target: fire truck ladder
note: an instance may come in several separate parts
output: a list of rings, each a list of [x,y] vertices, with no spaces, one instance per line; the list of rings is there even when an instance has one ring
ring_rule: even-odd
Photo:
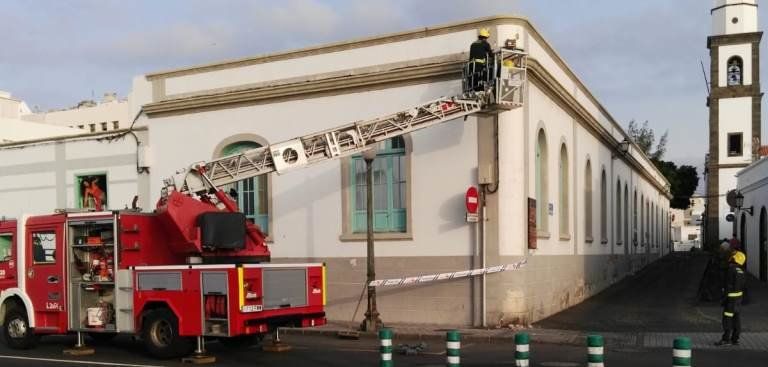
[[[480,112],[492,112],[517,108],[523,105],[524,88],[526,83],[526,53],[521,50],[503,48],[496,52],[494,67],[485,69],[480,73],[475,71],[471,63],[466,65],[463,74],[464,79],[462,95],[439,98],[390,115],[370,120],[351,123],[336,128],[232,155],[205,162],[199,162],[165,180],[165,190],[176,190],[187,193],[197,193],[252,177],[273,172],[280,174],[290,170],[363,152],[380,142],[448,121]],[[479,75],[487,80],[482,89],[478,91],[473,81]]]

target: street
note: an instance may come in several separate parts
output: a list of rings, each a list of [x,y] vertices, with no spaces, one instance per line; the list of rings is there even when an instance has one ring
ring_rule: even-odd
[[[283,339],[293,346],[293,351],[281,353],[265,353],[258,347],[242,350],[231,350],[217,343],[210,343],[209,351],[218,358],[217,366],[378,366],[378,341],[374,339],[342,340],[327,336],[311,336],[289,335]],[[43,340],[38,348],[30,351],[14,351],[0,347],[0,359],[3,366],[142,366],[177,366],[186,365],[178,361],[163,361],[150,358],[144,354],[141,344],[124,337],[116,339],[113,345],[97,347],[95,356],[79,358],[64,357],[61,351],[74,343],[74,337],[50,337]],[[612,349],[606,346],[606,365],[633,367],[670,366],[672,353],[670,348],[656,348],[638,349],[628,348]],[[515,346],[508,344],[463,343],[461,351],[462,366],[514,366],[513,351]],[[553,367],[583,366],[586,359],[586,348],[572,346],[532,343],[531,348],[532,366]],[[754,362],[768,359],[768,352],[742,351],[732,349],[693,351],[694,366],[755,366]],[[427,350],[425,354],[413,356],[394,354],[395,366],[445,366],[444,343],[438,340],[427,340]],[[416,340],[394,340],[395,346],[402,343],[417,344]]]

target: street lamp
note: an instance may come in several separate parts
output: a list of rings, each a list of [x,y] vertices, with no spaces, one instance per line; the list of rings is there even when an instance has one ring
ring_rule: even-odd
[[[618,148],[621,153],[625,155],[629,152],[630,144],[629,140],[626,139],[626,137],[623,141],[618,144]]]
[[[735,197],[735,205],[737,210],[741,210],[747,212],[751,217],[753,214],[753,206],[751,206],[747,208],[743,208],[744,198],[743,194],[739,191],[738,191],[736,196]]]
[[[366,166],[366,185],[367,197],[366,202],[367,224],[367,308],[364,320],[360,327],[362,331],[377,331],[381,328],[382,324],[376,305],[376,288],[370,285],[375,279],[374,231],[373,214],[373,163],[377,153],[377,148],[374,147],[362,153]]]

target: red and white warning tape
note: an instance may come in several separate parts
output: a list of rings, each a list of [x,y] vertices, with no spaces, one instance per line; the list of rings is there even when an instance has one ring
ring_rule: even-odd
[[[369,286],[375,287],[386,286],[400,286],[420,284],[436,281],[440,281],[454,279],[490,274],[508,271],[518,270],[527,264],[527,258],[515,263],[484,268],[436,274],[409,277],[388,279],[375,280],[370,282]]]

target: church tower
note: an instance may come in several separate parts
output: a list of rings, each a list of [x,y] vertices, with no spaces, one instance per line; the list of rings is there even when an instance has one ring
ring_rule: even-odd
[[[763,33],[758,31],[757,0],[715,0],[711,10],[712,24],[712,35],[708,37],[707,47],[710,51],[710,59],[711,92],[708,100],[709,112],[709,152],[706,164],[707,176],[706,240],[709,247],[718,244],[720,239],[733,236],[733,224],[726,221],[726,216],[731,210],[725,199],[726,192],[736,187],[736,173],[757,159],[756,154],[760,145],[761,127],[761,96],[759,66],[759,44]]]

